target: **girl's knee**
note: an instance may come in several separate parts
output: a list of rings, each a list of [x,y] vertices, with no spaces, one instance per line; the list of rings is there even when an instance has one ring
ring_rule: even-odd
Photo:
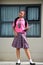
[[[16,50],[20,50],[20,48],[16,48]]]
[[[28,48],[23,49],[26,50],[28,50]]]

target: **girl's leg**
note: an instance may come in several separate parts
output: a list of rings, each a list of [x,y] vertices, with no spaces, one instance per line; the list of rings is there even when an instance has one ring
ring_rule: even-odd
[[[24,49],[27,56],[30,61],[30,65],[34,65],[36,64],[32,61],[29,49]]]
[[[31,60],[31,57],[29,49],[24,49],[26,54],[29,60],[30,58]]]
[[[20,63],[20,48],[16,48],[16,51],[17,61],[18,59],[17,63]]]

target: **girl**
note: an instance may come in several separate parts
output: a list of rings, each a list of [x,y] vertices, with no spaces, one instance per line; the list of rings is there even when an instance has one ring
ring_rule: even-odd
[[[19,16],[20,17],[17,17],[13,23],[13,28],[15,35],[15,37],[13,41],[12,46],[16,48],[16,52],[17,58],[18,61],[17,61],[16,65],[20,65],[20,48],[24,48],[25,52],[27,56],[30,61],[30,65],[35,65],[35,63],[33,63],[31,58],[30,51],[27,49],[29,48],[26,38],[26,32],[28,29],[28,24],[24,18],[25,14],[25,12],[24,11],[20,11]]]

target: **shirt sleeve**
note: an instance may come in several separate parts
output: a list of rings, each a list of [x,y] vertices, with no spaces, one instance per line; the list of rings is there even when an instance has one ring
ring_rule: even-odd
[[[12,26],[14,29],[16,25],[16,22],[17,18],[13,21]]]
[[[15,19],[12,24],[12,27],[15,28],[16,24],[16,22],[19,17],[15,18]]]

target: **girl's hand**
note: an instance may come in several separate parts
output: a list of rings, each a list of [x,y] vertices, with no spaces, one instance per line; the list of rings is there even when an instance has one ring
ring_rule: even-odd
[[[16,31],[15,34],[16,37],[18,35]]]
[[[25,31],[29,30],[28,29],[27,26],[24,30]]]
[[[16,31],[14,29],[14,35],[17,36],[18,35]]]
[[[25,29],[28,30],[30,28],[26,27]]]

